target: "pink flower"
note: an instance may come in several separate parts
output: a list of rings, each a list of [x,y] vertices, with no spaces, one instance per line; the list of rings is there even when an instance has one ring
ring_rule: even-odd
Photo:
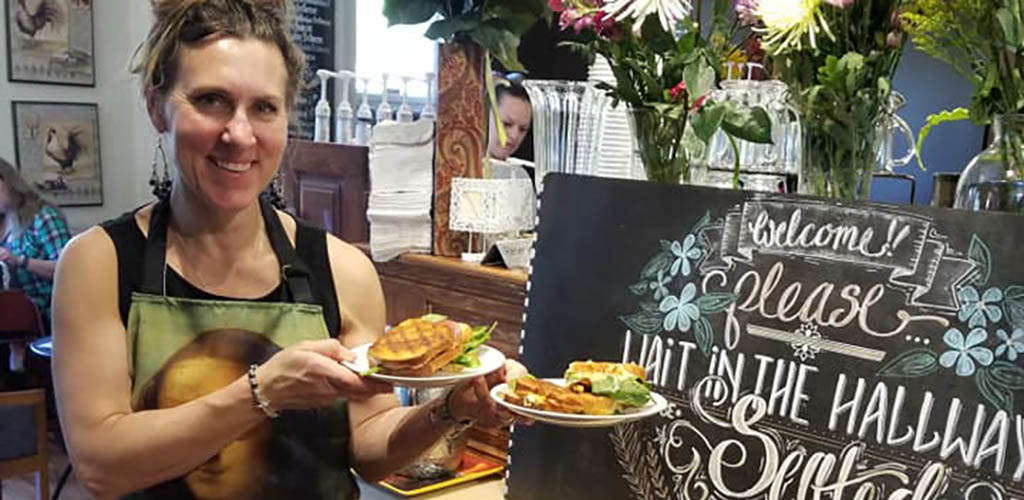
[[[593,15],[587,15],[579,18],[574,24],[574,31],[579,34],[582,30],[595,27],[595,20]]]
[[[736,0],[734,7],[734,10],[738,19],[742,25],[753,25],[757,23],[758,17],[756,12],[758,4],[758,0]]]
[[[669,94],[671,95],[674,100],[680,100],[686,91],[687,87],[684,80],[680,80],[676,85],[669,90]]]
[[[691,111],[695,112],[699,112],[702,108],[705,102],[708,93],[704,93],[706,94],[700,96],[693,104],[691,107]]]
[[[565,10],[564,0],[548,0],[548,8],[554,12],[561,12]]]
[[[567,9],[561,12],[559,22],[559,26],[561,30],[565,30],[574,25],[581,16],[575,9]]]
[[[827,3],[835,7],[844,9],[851,6],[855,0],[823,0]]]

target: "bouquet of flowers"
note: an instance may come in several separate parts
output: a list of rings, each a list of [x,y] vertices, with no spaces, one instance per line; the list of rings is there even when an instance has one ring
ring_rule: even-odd
[[[908,32],[920,50],[948,64],[961,75],[973,83],[974,89],[969,108],[958,108],[929,116],[919,135],[918,150],[933,126],[943,122],[968,119],[977,124],[988,124],[998,120],[1001,124],[1002,140],[993,152],[1000,156],[1016,179],[1024,179],[1024,117],[1016,116],[1024,106],[1024,22],[1024,5],[1018,0],[907,0],[906,10],[902,18]]]
[[[891,127],[891,81],[901,57],[905,42],[900,16],[903,0],[737,0],[737,15],[760,33],[773,70],[790,88],[793,100],[801,116],[803,135],[801,192],[822,196],[849,199],[868,198],[872,173],[876,166],[879,144]]]
[[[592,60],[598,55],[606,58],[614,76],[615,83],[602,82],[598,85],[612,98],[614,106],[624,101],[628,106],[637,148],[649,180],[672,183],[689,180],[690,166],[719,127],[730,136],[761,143],[771,142],[769,117],[763,109],[737,106],[730,102],[715,103],[707,96],[718,83],[718,70],[726,60],[738,53],[740,44],[733,44],[740,27],[735,20],[729,18],[730,0],[715,0],[709,22],[701,13],[701,3],[684,0],[549,0],[548,6],[558,15],[561,29],[574,31],[578,40],[567,43]]]

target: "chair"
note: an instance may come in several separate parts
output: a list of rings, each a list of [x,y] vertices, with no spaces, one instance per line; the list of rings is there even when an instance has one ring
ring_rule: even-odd
[[[37,306],[22,292],[18,290],[0,290],[0,343],[19,341],[30,341],[45,335],[45,331],[42,315]]]
[[[39,388],[23,391],[0,392],[0,450],[0,480],[7,478],[31,473],[35,474],[36,500],[49,500],[49,486],[46,423],[46,407],[44,391]]]

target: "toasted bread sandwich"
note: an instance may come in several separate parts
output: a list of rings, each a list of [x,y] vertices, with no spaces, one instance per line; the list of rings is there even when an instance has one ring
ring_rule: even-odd
[[[540,410],[575,414],[608,415],[619,413],[627,409],[646,405],[650,400],[650,391],[644,380],[644,370],[638,365],[587,361],[571,363],[565,374],[565,386],[527,376],[518,378],[509,383],[509,388],[504,395],[505,400],[513,404]]]
[[[383,373],[396,376],[419,377],[429,376],[443,369],[454,371],[479,365],[479,360],[476,354],[479,345],[488,339],[494,326],[473,328],[467,324],[453,321],[442,315],[429,314],[418,318],[407,319],[390,329],[369,348],[368,354],[372,364]]]

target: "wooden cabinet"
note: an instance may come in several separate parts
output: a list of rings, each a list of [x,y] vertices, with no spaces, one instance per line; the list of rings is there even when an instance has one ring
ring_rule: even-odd
[[[293,139],[289,141],[281,166],[283,176],[286,203],[296,216],[337,236],[342,240],[352,243],[369,241],[369,227],[366,215],[369,192],[368,151],[366,147],[313,142]]]

